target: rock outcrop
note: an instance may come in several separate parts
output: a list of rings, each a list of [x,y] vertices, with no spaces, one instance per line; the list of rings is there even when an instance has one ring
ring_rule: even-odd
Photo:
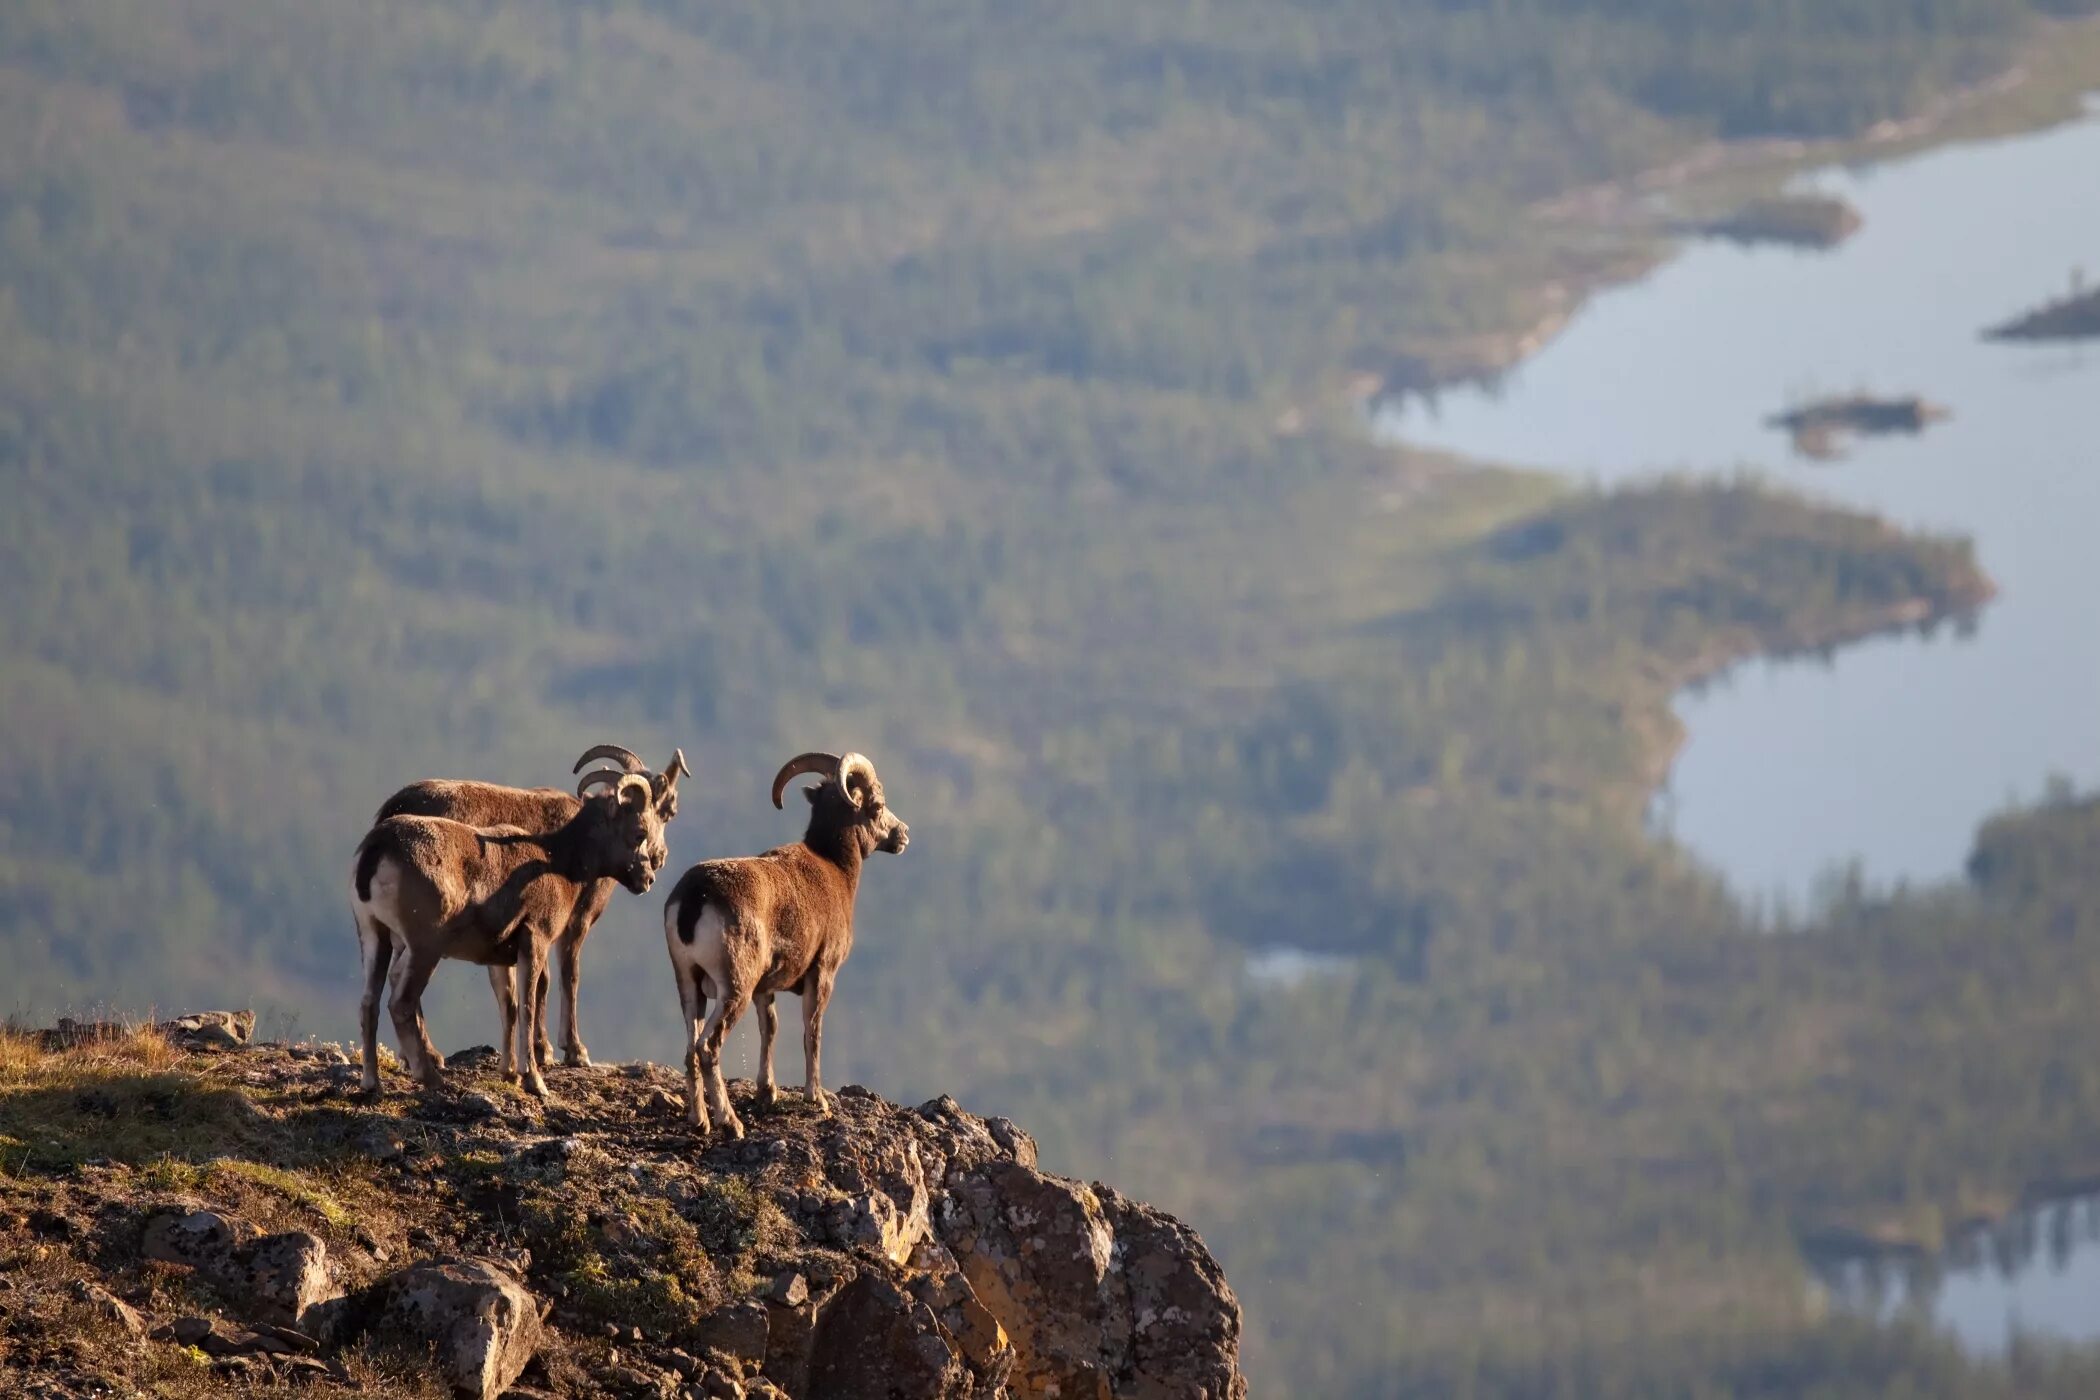
[[[265,1235],[247,1222],[201,1209],[178,1209],[157,1211],[146,1219],[140,1246],[146,1258],[192,1269],[253,1321],[295,1327],[311,1306],[333,1295],[325,1242],[306,1230]]]
[[[166,1037],[187,1056],[156,1076],[154,1094],[193,1094],[239,1124],[238,1141],[127,1155],[108,1151],[107,1104],[124,1101],[126,1086],[99,1079],[74,1093],[96,1152],[49,1174],[0,1179],[0,1266],[34,1260],[0,1296],[0,1369],[35,1377],[48,1396],[146,1389],[169,1366],[208,1365],[227,1394],[296,1380],[317,1387],[439,1377],[459,1396],[835,1397],[839,1400],[1240,1400],[1239,1307],[1216,1262],[1187,1226],[1112,1190],[1041,1172],[1031,1138],[1007,1119],[978,1119],[946,1097],[911,1110],[849,1085],[821,1118],[796,1094],[762,1113],[744,1083],[731,1086],[751,1134],[740,1143],[693,1135],[677,1116],[677,1076],[656,1065],[553,1072],[554,1101],[541,1105],[506,1087],[472,1051],[453,1056],[445,1090],[421,1096],[398,1084],[377,1106],[355,1098],[355,1069],[337,1047],[250,1045],[241,1019],[209,1015],[170,1023]],[[93,1033],[73,1026],[41,1042],[54,1058],[92,1052]]]

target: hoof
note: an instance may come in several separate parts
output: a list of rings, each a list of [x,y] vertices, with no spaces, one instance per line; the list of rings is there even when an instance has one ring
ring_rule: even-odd
[[[381,1087],[377,1080],[373,1080],[361,1083],[358,1092],[358,1097],[366,1101],[375,1101],[381,1097]]]
[[[537,1099],[546,1100],[549,1096],[549,1089],[545,1082],[538,1074],[534,1073],[523,1080],[523,1087],[526,1093]]]
[[[742,1140],[745,1136],[745,1128],[739,1117],[732,1114],[724,1122],[722,1126],[723,1135],[728,1140]]]
[[[819,1117],[829,1117],[832,1113],[832,1109],[829,1096],[824,1090],[819,1089],[811,1091],[809,1096],[813,1112]]]
[[[579,1044],[564,1050],[563,1061],[569,1068],[588,1069],[595,1067],[587,1048]]]
[[[773,1085],[760,1085],[754,1095],[754,1105],[757,1110],[764,1111],[770,1111],[776,1106],[777,1094]]]

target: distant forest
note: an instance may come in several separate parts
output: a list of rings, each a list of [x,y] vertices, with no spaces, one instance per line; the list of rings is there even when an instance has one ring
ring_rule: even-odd
[[[1218,1249],[1247,1306],[1256,1393],[1353,1396],[2091,1396],[2100,1357],[2022,1351],[2002,1366],[1965,1361],[1941,1338],[1827,1322],[1804,1301],[1798,1234],[1837,1221],[1916,1235],[2100,1160],[2100,808],[2076,793],[1989,821],[1968,878],[1890,893],[1837,873],[1816,909],[1764,917],[1638,820],[1674,732],[1672,686],[1727,657],[1839,644],[1913,604],[1957,614],[1982,594],[1970,548],[1744,485],[1592,495],[1519,471],[1463,470],[1370,444],[1339,386],[1405,349],[1518,325],[1538,287],[1627,252],[1547,227],[1536,203],[1732,136],[1851,134],[2000,70],[2090,3],[2003,0],[1265,0],[1095,0],[991,7],[946,0],[11,0],[0,8],[0,926],[16,1014],[254,1002],[276,1033],[348,1038],[356,995],[347,862],[374,808],[398,783],[435,773],[554,784],[593,741],[692,758],[673,861],[759,849],[798,832],[764,797],[779,760],[816,745],[868,751],[915,839],[868,871],[857,948],[827,1026],[828,1078],[1016,1117],[1056,1170],[1102,1178],[1190,1219]],[[585,1033],[601,1058],[679,1052],[656,901],[620,897],[586,953]],[[445,1049],[496,1037],[483,978],[447,967],[432,986]],[[1249,977],[1246,953],[1277,944],[1348,956],[1349,972],[1287,987]],[[2063,27],[2056,57],[2100,76],[2090,27]]]

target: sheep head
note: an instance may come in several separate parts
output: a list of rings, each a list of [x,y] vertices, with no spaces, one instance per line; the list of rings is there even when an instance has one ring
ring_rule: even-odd
[[[887,807],[883,789],[872,762],[862,754],[850,751],[842,756],[814,751],[797,756],[781,767],[774,780],[771,797],[779,809],[787,783],[804,773],[822,776],[825,781],[804,791],[813,808],[813,827],[821,823],[838,829],[851,840],[863,857],[874,852],[901,853],[909,844],[909,826]]]
[[[586,801],[577,821],[584,824],[583,863],[597,876],[612,876],[637,895],[646,892],[669,857],[663,834],[663,822],[649,777],[602,768],[584,777],[576,792]],[[587,796],[593,788],[603,786],[609,790],[599,796]]]

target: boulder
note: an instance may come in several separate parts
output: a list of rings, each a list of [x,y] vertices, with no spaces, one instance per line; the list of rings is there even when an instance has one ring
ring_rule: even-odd
[[[768,1354],[771,1324],[768,1307],[758,1301],[744,1300],[726,1304],[716,1309],[693,1326],[689,1340],[694,1350],[702,1354],[713,1350],[754,1365],[764,1361]]]
[[[1180,1221],[1097,1183],[1095,1190],[1115,1239],[1119,1274],[1129,1295],[1129,1379],[1117,1392],[1134,1400],[1174,1400],[1199,1393],[1222,1397],[1244,1397],[1246,1387],[1237,1367],[1241,1310],[1222,1269],[1194,1231]]]
[[[241,1270],[240,1285],[248,1302],[248,1315],[250,1322],[286,1328],[295,1327],[311,1307],[335,1294],[328,1268],[325,1242],[309,1232],[293,1231],[260,1238],[236,1250],[233,1263]]]
[[[939,1219],[941,1241],[954,1256],[977,1301],[1010,1338],[1016,1356],[1009,1382],[1014,1396],[1146,1400],[1201,1396],[1217,1400],[1245,1400],[1245,1382],[1237,1367],[1240,1308],[1214,1258],[1186,1225],[1107,1190],[1037,1173],[1013,1157],[988,1162],[951,1180]]]
[[[808,1393],[834,1400],[962,1400],[982,1393],[931,1310],[881,1274],[866,1272],[847,1284],[822,1311],[811,1350]]]
[[[298,1326],[310,1308],[336,1294],[328,1267],[325,1241],[310,1233],[298,1230],[260,1237],[248,1222],[212,1211],[160,1209],[149,1217],[142,1233],[141,1248],[146,1257],[189,1267],[253,1322],[287,1327]]]
[[[160,1209],[148,1216],[142,1234],[141,1251],[148,1258],[177,1264],[211,1273],[222,1267],[240,1242],[254,1236],[256,1231],[244,1221],[207,1210],[174,1209]]]
[[[493,1400],[515,1381],[533,1357],[541,1338],[540,1312],[531,1294],[511,1275],[484,1260],[445,1258],[419,1263],[379,1281],[360,1296],[357,1311],[368,1328],[390,1338],[432,1347],[442,1375],[459,1395],[480,1400]]]
[[[228,1050],[244,1048],[250,1044],[256,1017],[252,1010],[199,1012],[156,1024],[155,1029],[178,1047],[191,1050]]]

